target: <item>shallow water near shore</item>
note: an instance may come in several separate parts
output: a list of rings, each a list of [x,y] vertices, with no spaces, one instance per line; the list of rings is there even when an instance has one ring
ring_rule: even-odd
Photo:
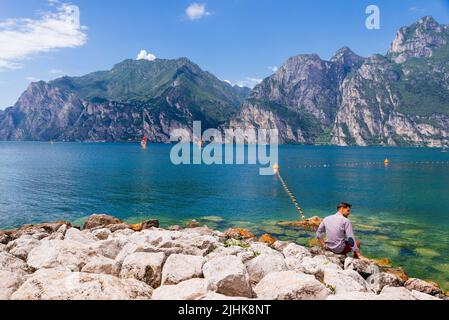
[[[284,190],[275,176],[259,176],[259,166],[242,165],[208,166],[173,166],[169,160],[170,146],[151,144],[146,151],[133,144],[30,143],[0,142],[0,229],[14,228],[24,224],[68,219],[76,224],[92,213],[108,213],[130,222],[138,222],[147,218],[158,218],[164,226],[175,224],[183,225],[193,218],[212,228],[223,230],[232,226],[246,227],[258,234],[269,233],[283,240],[292,240],[306,245],[313,237],[313,233],[277,225],[277,222],[299,219]],[[436,149],[394,148],[349,148],[325,147],[281,146],[279,163],[283,177],[308,217],[317,215],[322,217],[334,213],[336,202],[347,201],[354,204],[352,218],[365,255],[374,258],[389,258],[395,266],[403,266],[410,276],[437,281],[445,290],[449,290],[449,172],[449,154]],[[387,156],[391,162],[387,168],[382,162]]]

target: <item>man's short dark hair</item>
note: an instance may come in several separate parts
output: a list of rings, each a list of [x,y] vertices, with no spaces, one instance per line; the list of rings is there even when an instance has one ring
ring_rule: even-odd
[[[338,210],[342,208],[344,209],[348,208],[352,208],[352,204],[346,203],[347,202],[343,202],[339,203],[339,204],[337,208]]]

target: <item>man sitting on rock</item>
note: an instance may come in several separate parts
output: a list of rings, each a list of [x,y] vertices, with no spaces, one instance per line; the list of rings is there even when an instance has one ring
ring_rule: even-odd
[[[331,216],[325,218],[320,225],[316,234],[323,249],[331,251],[336,254],[346,255],[352,251],[354,258],[365,260],[367,259],[361,255],[360,248],[360,242],[355,239],[351,222],[348,218],[349,217],[352,205],[343,202],[338,205],[338,212]],[[327,235],[327,240],[322,239],[326,233]]]

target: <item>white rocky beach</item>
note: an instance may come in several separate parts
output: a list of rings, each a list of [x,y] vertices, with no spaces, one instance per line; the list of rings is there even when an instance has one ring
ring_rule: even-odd
[[[113,217],[105,215],[92,215],[81,230],[66,222],[59,222],[36,225],[28,225],[14,231],[0,231],[0,300],[247,300],[251,299],[266,300],[447,300],[448,298],[436,284],[409,277],[399,269],[381,267],[373,262],[356,260],[324,251],[318,247],[308,248],[289,242],[278,241],[266,234],[258,239],[249,231],[242,229],[232,229],[222,232],[193,224],[188,228],[173,226],[166,229],[160,229],[158,221],[154,220],[135,225],[128,225]]]

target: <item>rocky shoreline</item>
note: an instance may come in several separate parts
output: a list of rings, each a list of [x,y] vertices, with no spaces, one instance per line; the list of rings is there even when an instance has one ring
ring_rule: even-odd
[[[448,300],[447,296],[436,284],[418,279],[410,278],[399,269],[383,267],[373,262],[356,260],[324,251],[320,247],[307,248],[291,242],[279,241],[268,235],[256,238],[250,231],[236,228],[221,232],[193,223],[186,228],[177,226],[161,229],[156,219],[131,226],[109,215],[93,215],[87,219],[82,229],[72,226],[68,221],[24,226],[17,230],[0,231],[0,300],[213,300],[247,300],[251,299],[274,300]]]

